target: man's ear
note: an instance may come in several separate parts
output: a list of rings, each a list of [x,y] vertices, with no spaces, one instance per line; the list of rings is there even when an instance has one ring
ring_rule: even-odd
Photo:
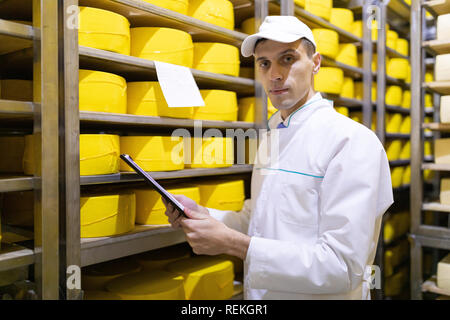
[[[319,52],[315,52],[312,58],[312,59],[314,67],[313,68],[313,73],[314,75],[317,74],[320,68],[321,64],[321,56]]]

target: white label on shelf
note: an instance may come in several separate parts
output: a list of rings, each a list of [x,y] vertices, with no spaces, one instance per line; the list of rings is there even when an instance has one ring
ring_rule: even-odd
[[[206,106],[194,78],[189,68],[172,64],[155,61],[155,64],[158,80],[167,103],[169,107],[195,107]]]

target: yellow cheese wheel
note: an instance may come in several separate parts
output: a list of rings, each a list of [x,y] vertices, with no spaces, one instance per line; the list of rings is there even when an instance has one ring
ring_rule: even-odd
[[[84,196],[80,198],[80,223],[81,225],[80,234],[82,238],[101,237],[116,235],[128,232],[134,228],[135,222],[135,216],[136,212],[135,203],[136,202],[134,193],[123,193],[119,194],[95,195]]]
[[[400,133],[400,130],[401,124],[403,120],[402,115],[398,113],[393,113],[395,114],[388,114],[387,118],[386,131],[388,133]]]
[[[299,6],[303,8],[305,7],[305,0],[294,0],[294,4]]]
[[[121,153],[129,154],[142,169],[146,171],[165,171],[180,170],[184,168],[183,157],[183,137],[178,137],[164,136],[127,136],[120,138],[121,149]],[[120,164],[120,170],[123,171],[134,172],[134,170],[122,161]]]
[[[222,210],[240,211],[242,209],[245,198],[244,180],[219,180],[217,181],[200,182],[196,183],[200,192],[200,204],[205,207]]]
[[[410,90],[405,90],[404,92],[403,90],[402,105],[400,105],[404,108],[410,109],[411,105],[411,94]]]
[[[410,184],[411,180],[411,167],[409,166],[407,166],[404,171],[402,178],[402,186],[406,186]]]
[[[125,17],[116,13],[100,9],[87,7],[80,7],[79,20],[79,29],[78,33],[79,45],[118,53],[128,55],[130,54],[130,23]]]
[[[119,172],[119,158],[120,152],[119,139],[119,135],[99,134],[80,134],[80,175],[92,175],[111,174]]]
[[[255,19],[254,17],[244,20],[241,24],[241,28],[242,32],[248,34],[252,34],[256,33],[255,24]]]
[[[240,64],[239,51],[237,47],[227,44],[222,43],[202,42],[194,42],[194,59],[193,68],[196,69],[208,72],[216,73],[234,76],[238,77]]]
[[[391,174],[392,186],[393,188],[397,188],[401,186],[402,184],[402,179],[404,168],[405,167],[396,167],[392,169]]]
[[[193,107],[169,107],[166,101],[159,82],[155,81],[144,81],[140,82],[128,82],[127,105],[127,113],[136,115],[181,118],[191,118],[193,114]]]
[[[194,107],[192,119],[201,120],[209,120],[232,121],[237,121],[238,113],[237,97],[236,92],[224,90],[199,90],[205,103],[205,106],[198,107]]]
[[[330,19],[330,23],[331,23],[340,28],[348,32],[351,32],[353,27],[354,17],[353,13],[350,9],[340,8],[332,8],[331,11]]]
[[[401,124],[400,131],[400,133],[409,134],[410,134],[411,130],[411,120],[410,116],[405,116]]]
[[[135,189],[134,191],[136,195],[136,223],[146,225],[164,225],[169,224],[168,218],[165,214],[166,209],[161,199],[160,194],[153,189]],[[199,188],[192,186],[184,186],[186,187],[171,188],[167,188],[167,191],[172,194],[179,195],[184,195],[198,203],[200,199]]]
[[[403,97],[403,92],[401,87],[392,85],[393,86],[388,86],[386,91],[385,98],[386,104],[396,106],[401,106]]]
[[[357,49],[355,45],[350,43],[346,43],[344,44],[339,44],[339,51],[337,56],[336,57],[336,61],[346,64],[351,66],[358,67],[358,60]]]
[[[185,294],[182,278],[162,270],[156,270],[151,272],[144,271],[130,274],[119,277],[113,280],[106,285],[107,290],[119,296],[124,300],[185,300]]]
[[[250,122],[255,122],[255,97],[247,97],[243,98],[240,98],[238,102],[238,119],[239,121]],[[267,119],[271,119],[270,118],[277,110],[272,104],[269,98],[267,102],[268,109],[267,111],[268,115]]]
[[[31,80],[9,79],[2,79],[0,82],[0,99],[6,100],[27,101],[33,101],[33,83]]]
[[[2,220],[4,224],[23,227],[32,227],[34,224],[34,191],[21,191],[19,192],[12,192],[4,193],[2,199],[0,199],[0,205],[2,212]]]
[[[227,29],[234,30],[234,10],[232,2],[225,0],[190,0],[188,13],[191,17],[216,25]]]
[[[399,58],[391,58],[389,61],[386,69],[387,75],[397,79],[401,79],[406,80],[408,77],[408,65],[409,63],[407,59]]]
[[[430,94],[429,93],[425,94],[425,96],[424,103],[426,108],[434,107],[433,96]]]
[[[406,83],[410,84],[411,82],[411,67],[409,63],[407,65],[407,76],[405,80]]]
[[[400,140],[390,140],[392,141],[388,141],[386,145],[386,153],[389,161],[393,161],[398,160],[402,149],[402,141]]]
[[[225,167],[233,166],[234,161],[234,141],[232,137],[228,138],[216,137],[205,137],[203,138],[197,137],[189,139],[185,139],[185,168],[202,168]],[[190,149],[191,150],[190,154],[186,151]]]
[[[169,28],[149,27],[140,27],[136,28],[131,28],[131,55],[136,57],[179,65],[191,68],[193,63],[193,44],[191,35],[184,31]]]
[[[405,239],[396,245],[392,247],[388,247],[385,251],[384,256],[384,277],[388,277],[394,274],[394,268],[403,262],[408,256],[409,248],[409,242]]]
[[[108,112],[111,113],[127,113],[127,85],[126,80],[122,77],[111,73],[89,70],[79,70],[79,107],[80,111]]]
[[[433,179],[434,175],[434,171],[430,169],[427,169],[423,171],[423,176],[425,181],[431,181]]]
[[[396,51],[403,55],[408,56],[409,54],[409,44],[408,40],[402,38],[398,38],[396,42],[396,48],[395,46]]]
[[[427,156],[432,156],[433,154],[432,145],[430,141],[425,141],[424,144],[424,155]]]
[[[187,300],[223,300],[231,298],[233,291],[234,271],[232,262],[218,257],[206,256],[198,256],[176,261],[167,265],[167,270],[181,276],[184,281],[184,287]]]
[[[388,30],[386,34],[386,46],[392,49],[396,50],[398,37],[398,33],[392,30]]]
[[[352,30],[350,32],[354,35],[359,38],[362,38],[363,36],[363,28],[362,21],[360,20],[356,20],[358,21],[354,21],[352,25]]]
[[[327,56],[333,59],[335,59],[339,52],[339,37],[337,32],[333,30],[322,28],[313,28],[312,31],[318,52],[323,55]]]
[[[411,157],[410,145],[410,141],[407,141],[402,148],[399,158],[401,160],[409,160]]]
[[[344,80],[342,90],[340,96],[341,94],[341,97],[349,98],[353,99],[354,97],[354,83],[353,78],[348,77],[344,77]]]
[[[332,4],[332,0],[305,0],[305,10],[313,14],[326,20],[330,20],[331,14]]]
[[[187,0],[142,0],[144,1],[157,6],[177,12],[186,15],[188,12],[189,1]]]
[[[336,107],[334,108],[336,111],[337,112],[348,117],[349,117],[349,109],[346,107]]]
[[[25,144],[25,140],[24,136],[0,136],[0,150],[6,150],[9,152],[4,152],[0,158],[0,173],[23,173],[23,166],[22,166]]]
[[[433,82],[434,80],[434,76],[433,71],[426,71],[425,76],[425,82]]]
[[[81,283],[83,290],[104,291],[107,283],[116,278],[128,274],[138,272],[141,270],[141,266],[136,262],[131,259],[125,258],[115,260],[101,263],[93,265],[83,268],[82,272]]]
[[[344,74],[342,69],[330,67],[321,67],[316,75],[315,74],[314,87],[315,91],[323,92],[327,93],[336,94],[341,94],[344,78]]]
[[[179,244],[150,251],[135,256],[136,261],[146,270],[150,270],[161,269],[165,268],[167,264],[182,259],[191,257],[191,251],[190,247],[187,243]]]
[[[386,221],[384,225],[384,243],[390,243],[405,234],[409,230],[410,222],[410,213],[406,211],[397,212],[393,215],[389,217]],[[404,167],[397,167],[402,169]]]
[[[371,32],[372,41],[377,41],[378,39],[378,30],[379,30],[382,28],[378,29],[378,21],[376,20],[372,20],[372,28],[371,26],[372,34]],[[388,32],[390,28],[388,24],[385,24],[385,27],[386,33]]]

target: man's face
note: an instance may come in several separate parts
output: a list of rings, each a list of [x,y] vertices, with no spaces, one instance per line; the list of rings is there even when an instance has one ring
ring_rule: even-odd
[[[320,65],[320,56],[317,52],[310,58],[300,40],[290,43],[283,43],[270,40],[259,42],[255,49],[255,67],[257,71],[258,77],[272,103],[277,109],[286,110],[295,107],[303,98],[304,100],[313,86],[313,74],[317,72]]]

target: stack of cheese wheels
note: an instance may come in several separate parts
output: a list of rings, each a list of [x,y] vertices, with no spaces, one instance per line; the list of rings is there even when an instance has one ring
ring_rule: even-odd
[[[398,38],[396,42],[396,45],[395,50],[399,53],[405,56],[408,56],[409,54],[409,44],[408,40],[402,38]]]
[[[334,30],[327,29],[323,28],[313,28],[312,31],[317,48],[317,51],[321,54],[329,57],[335,59],[339,52],[339,38],[338,33]]]
[[[188,14],[189,2],[188,0],[142,0],[144,1],[157,6],[170,10],[186,15]]]
[[[411,156],[410,145],[410,140],[406,141],[402,148],[401,152],[399,156],[399,160],[409,160]]]
[[[443,123],[449,123],[450,121],[450,95],[446,95],[448,96],[441,96],[440,101],[440,122]]]
[[[119,173],[119,155],[120,151],[119,142],[119,136],[106,134],[80,134],[80,175],[97,175]],[[35,163],[35,151],[39,152],[41,150],[37,147],[39,144],[39,139],[34,135],[27,135],[25,138],[25,144],[23,162],[24,173],[29,175],[40,174],[40,162]],[[40,157],[37,158],[39,162]]]
[[[136,195],[136,223],[146,225],[164,225],[169,224],[168,218],[165,214],[166,209],[162,201],[160,194],[153,189],[135,189],[134,191]],[[179,195],[184,195],[198,203],[200,199],[200,195],[198,187],[194,186],[180,186],[178,187],[167,188],[167,191],[172,194]]]
[[[234,141],[232,137],[196,137],[189,139],[184,139],[185,163],[186,168],[204,168],[225,167],[232,166],[234,162]],[[190,150],[190,153],[187,151]]]
[[[153,81],[146,82],[142,81],[143,82],[128,82],[128,92],[127,113],[136,115],[169,117],[178,118],[191,118],[193,114],[193,107],[179,107],[173,108],[169,107],[166,101],[159,82]]]
[[[4,152],[0,160],[0,173],[23,173],[23,160],[25,145],[25,140],[24,136],[0,136],[0,150],[8,150],[8,152]]]
[[[227,29],[234,30],[234,10],[232,2],[225,0],[190,0],[189,7],[189,16]]]
[[[244,20],[241,24],[241,31],[244,33],[248,34],[252,34],[256,33],[255,24],[255,19],[254,17]]]
[[[205,103],[205,106],[198,107],[194,107],[192,119],[201,120],[209,120],[232,121],[236,121],[238,116],[238,108],[237,97],[236,92],[224,90],[199,90]]]
[[[396,106],[401,106],[403,97],[403,92],[401,87],[392,85],[393,86],[388,86],[386,92],[385,96],[385,100],[386,104]]]
[[[238,119],[239,121],[250,122],[255,122],[255,113],[256,101],[255,97],[247,97],[239,99],[238,104]],[[268,108],[268,119],[270,119],[271,115],[277,111],[273,106],[269,98],[267,102]]]
[[[130,55],[130,23],[125,17],[113,12],[95,8],[85,7],[80,7],[79,20],[79,29],[78,33],[79,45],[99,49],[105,50],[127,55]]]
[[[383,235],[385,243],[390,243],[405,234],[409,230],[410,220],[410,213],[406,211],[402,211],[395,214],[389,217],[386,221],[384,225]]]
[[[403,119],[401,114],[397,113],[387,114],[387,119],[386,132],[389,133],[400,133],[401,124]]]
[[[392,30],[388,30],[386,33],[386,46],[394,50],[396,50],[398,37],[398,33]]]
[[[386,70],[387,71],[387,75],[392,77],[398,79],[406,80],[408,77],[408,67],[409,63],[407,59],[401,58],[390,58]]]
[[[107,283],[114,279],[127,274],[138,272],[141,270],[141,266],[135,261],[131,259],[127,258],[123,258],[115,260],[97,264],[93,265],[83,268],[82,272],[81,283],[83,290],[105,291]]]
[[[410,184],[411,178],[411,168],[410,166],[406,166],[402,177],[402,186],[406,186]]]
[[[89,70],[79,70],[79,107],[80,111],[89,111],[115,113],[127,113],[127,85],[126,80],[122,77],[111,73]]]
[[[0,207],[1,205],[3,223],[14,226],[18,226],[28,228],[33,227],[34,223],[34,191],[21,191],[19,192],[9,192],[3,194],[3,199],[0,200]]]
[[[180,170],[184,168],[183,157],[183,137],[159,136],[125,136],[120,138],[121,149],[121,153],[129,154],[142,169],[146,171],[165,171]],[[133,172],[133,169],[129,167],[126,163],[121,162],[119,170]]]
[[[340,62],[344,64],[356,67],[358,67],[358,60],[357,49],[355,45],[350,43],[346,43],[344,44],[340,44],[339,47],[339,51],[337,56],[336,57],[336,61]]]
[[[193,68],[198,70],[215,73],[229,75],[238,77],[239,73],[240,62],[239,53],[239,49],[236,47],[228,44],[208,42],[194,42],[194,57]]]
[[[0,98],[5,100],[26,101],[33,101],[33,83],[31,80],[11,79],[2,79],[0,82]]]
[[[340,95],[341,97],[353,99],[355,95],[354,91],[355,91],[354,87],[354,83],[353,78],[348,77],[344,77],[344,80],[342,90]]]
[[[384,263],[385,261],[384,268],[385,268],[384,272],[384,276],[388,277],[394,274],[394,268],[403,262],[403,261],[408,255],[409,249],[409,245],[408,240],[404,239],[397,244],[393,246],[386,249],[384,256]]]
[[[394,161],[399,159],[402,148],[402,141],[400,140],[391,140],[387,142],[386,149],[386,153],[389,161]]]
[[[332,8],[331,11],[330,19],[330,23],[331,23],[340,28],[348,32],[352,32],[353,27],[354,17],[353,13],[350,9],[340,8]]]
[[[317,16],[325,19],[326,20],[330,20],[332,8],[332,0],[305,0],[305,10]]]
[[[337,94],[341,93],[344,80],[344,74],[342,69],[330,67],[320,67],[319,72],[315,75],[314,84],[314,89],[317,91],[326,93]]]
[[[119,277],[109,282],[106,286],[107,291],[119,296],[123,300],[185,300],[185,295],[182,277],[178,277],[177,275],[161,270],[154,270],[151,272],[143,271],[129,274]]]
[[[234,267],[231,261],[219,257],[205,256],[196,256],[190,258],[179,260],[171,263],[167,265],[166,270],[167,270],[182,277],[184,282],[184,288],[187,300],[222,300],[229,299],[233,295]]]
[[[163,269],[170,263],[182,259],[189,258],[191,255],[191,251],[190,247],[187,243],[184,243],[162,248],[155,250],[149,251],[138,255],[133,258],[141,265],[144,270],[148,270]]]
[[[448,54],[444,54],[438,55],[436,56],[434,74],[435,81],[450,81],[450,53]]]
[[[402,179],[404,168],[404,167],[399,166],[401,167],[396,167],[392,169],[391,170],[391,175],[392,187],[394,188],[398,188],[400,187],[402,183]]]
[[[82,238],[111,236],[125,233],[132,230],[135,224],[136,206],[135,193],[123,192],[118,194],[104,194],[88,195],[80,197],[80,223],[81,225],[80,234]]]
[[[240,211],[242,208],[244,203],[245,197],[244,180],[219,180],[215,181],[197,182],[196,185],[198,186],[200,193],[200,204],[205,207],[221,210],[225,210]]]
[[[169,28],[151,27],[139,27],[135,28],[131,28],[131,55],[136,57],[179,65],[191,68],[193,64],[193,56],[194,54],[192,38],[190,34],[184,31]]]

